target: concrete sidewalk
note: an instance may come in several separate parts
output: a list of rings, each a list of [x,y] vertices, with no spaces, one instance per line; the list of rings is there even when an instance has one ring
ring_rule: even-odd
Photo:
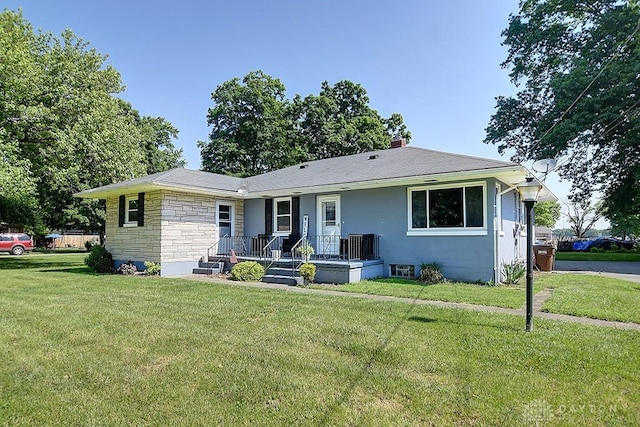
[[[525,308],[516,309],[451,302],[435,301],[375,295],[351,293],[320,289],[313,289],[302,287],[256,282],[240,282],[200,275],[179,276],[186,279],[218,283],[227,285],[259,288],[320,295],[357,298],[378,301],[409,303],[419,305],[426,305],[447,308],[463,309],[484,312],[508,314],[512,315],[525,316]],[[551,294],[550,290],[545,290],[534,296],[534,318],[542,318],[552,320],[576,323],[595,326],[599,326],[640,331],[640,324],[601,320],[560,314],[547,313],[538,311],[544,302]]]

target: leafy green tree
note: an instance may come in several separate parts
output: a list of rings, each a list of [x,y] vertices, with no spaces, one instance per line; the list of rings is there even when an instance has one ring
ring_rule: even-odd
[[[36,41],[30,25],[22,20],[20,15],[11,13],[1,13],[0,18],[0,213],[0,222],[15,226],[27,222],[30,230],[42,226],[37,207],[36,181],[31,172],[29,160],[20,156],[19,140],[13,135],[22,133],[20,120],[24,107],[19,100],[31,98],[32,87],[37,81],[37,70],[31,54]]]
[[[172,124],[162,117],[140,116],[138,112],[131,107],[129,103],[125,103],[129,114],[134,118],[137,127],[141,134],[140,139],[140,143],[146,163],[146,173],[151,174],[185,166],[187,162],[182,158],[183,150],[176,148],[172,141],[178,137],[178,130]]]
[[[572,200],[582,202],[589,200],[593,191],[602,190],[609,214],[632,209],[637,213],[640,209],[639,185],[640,173],[640,156],[638,152],[640,137],[640,107],[639,103],[640,81],[637,76],[640,68],[640,9],[636,0],[594,0],[586,2],[581,0],[528,0],[520,2],[520,11],[510,17],[508,28],[503,31],[504,43],[508,48],[508,57],[502,65],[510,69],[511,80],[521,88],[515,96],[497,98],[497,109],[487,128],[486,143],[496,144],[500,152],[511,151],[513,161],[562,157],[558,173],[573,183]],[[632,194],[633,206],[628,203]]]
[[[173,149],[166,137],[175,135],[176,131],[165,119],[142,117],[129,104],[114,96],[124,90],[118,71],[104,63],[106,58],[68,30],[55,38],[51,33],[35,32],[20,12],[3,11],[0,15],[0,98],[3,107],[0,111],[0,166],[9,166],[0,175],[0,220],[21,225],[29,229],[59,229],[72,227],[90,230],[100,229],[104,218],[103,203],[72,198],[75,192],[142,175],[148,171],[179,163],[180,152]]]
[[[237,77],[220,85],[211,95],[215,106],[208,111],[208,123],[212,128],[208,142],[199,142],[203,170],[223,174],[241,176],[251,176],[277,169],[288,165],[290,155],[295,157],[299,150],[295,141],[288,138],[292,126],[288,114],[289,103],[285,97],[285,87],[279,80],[267,75],[260,70],[247,74],[241,82]]]
[[[254,71],[246,75],[242,80],[235,78],[218,86],[211,96],[215,106],[208,111],[208,123],[212,128],[208,142],[199,142],[203,170],[230,175],[250,176],[292,165],[302,161],[320,159],[351,154],[389,147],[392,136],[398,135],[410,140],[410,135],[400,114],[395,113],[388,119],[383,118],[369,106],[369,99],[363,86],[344,80],[332,86],[324,81],[319,95],[309,95],[304,98],[296,94],[291,102],[285,96],[286,89],[280,80],[267,75],[261,71]]]
[[[333,87],[326,81],[322,83],[321,90],[318,96],[310,95],[303,99],[297,97],[294,101],[297,105],[298,116],[297,125],[307,158],[311,160],[328,158],[388,148],[390,144],[391,137],[397,134],[410,140],[410,134],[406,129],[401,114],[394,113],[387,121],[369,106],[369,98],[361,85],[346,80],[338,82]]]
[[[624,215],[614,215],[609,218],[611,225],[610,231],[612,235],[624,239],[637,239],[640,235],[640,214],[628,213]]]
[[[557,202],[540,202],[535,205],[535,226],[542,226],[551,228],[554,227],[561,215],[561,205]]]

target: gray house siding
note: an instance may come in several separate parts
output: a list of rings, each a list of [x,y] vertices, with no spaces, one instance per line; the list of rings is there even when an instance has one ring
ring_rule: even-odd
[[[250,199],[244,201],[244,230],[246,236],[255,236],[265,233],[265,216],[264,218],[265,203],[264,199]]]
[[[341,235],[374,233],[380,236],[380,256],[384,261],[384,276],[390,276],[390,264],[403,264],[414,265],[415,275],[419,273],[421,263],[437,262],[441,264],[443,273],[447,279],[469,281],[486,281],[494,279],[495,254],[493,221],[495,210],[492,202],[495,196],[495,180],[487,180],[485,221],[487,226],[486,235],[408,236],[408,217],[407,186],[392,187],[331,193],[340,195],[341,203]],[[248,236],[264,233],[264,199],[245,200],[245,231]],[[300,219],[309,214],[309,235],[316,235],[316,199],[317,195],[301,195],[300,200]]]
[[[245,201],[245,219],[244,228],[246,236],[254,236],[265,233],[265,199],[250,199]],[[316,235],[316,195],[300,195],[300,229],[302,229],[302,220],[304,215],[309,215],[309,224],[308,235]]]
[[[403,264],[413,265],[417,276],[421,263],[437,262],[442,265],[443,276],[453,280],[473,281],[478,280],[486,281],[493,279],[493,241],[491,237],[491,222],[492,214],[487,207],[487,236],[407,236],[408,220],[407,186],[342,193],[342,206],[343,234],[375,233],[380,235],[380,256],[385,262],[385,276],[390,276],[390,264]],[[492,187],[487,186],[488,193]]]
[[[519,199],[515,191],[512,191],[505,194],[502,199],[502,225],[500,241],[500,264],[507,264],[519,260],[523,260],[526,255],[526,236],[524,232],[523,224],[521,224],[520,211],[521,207]]]

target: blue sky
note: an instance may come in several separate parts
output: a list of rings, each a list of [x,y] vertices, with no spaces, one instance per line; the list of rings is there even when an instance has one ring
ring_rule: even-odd
[[[200,155],[196,142],[208,138],[206,115],[212,104],[210,96],[217,86],[227,80],[260,69],[283,82],[289,95],[318,93],[322,81],[333,83],[345,79],[361,84],[368,92],[371,107],[387,118],[393,112],[401,113],[412,135],[411,145],[438,150],[508,160],[508,156],[501,157],[494,146],[483,144],[484,130],[494,109],[496,96],[513,94],[516,89],[509,80],[507,71],[498,65],[506,58],[506,48],[501,45],[501,31],[506,27],[509,14],[517,11],[518,0],[457,1],[400,0],[393,2],[379,0],[363,1],[328,0],[224,1],[170,1],[4,0],[4,7],[15,10],[21,7],[25,17],[35,28],[59,34],[67,27],[100,52],[109,55],[107,62],[120,72],[127,90],[120,95],[144,115],[165,117],[181,131],[176,146],[183,148],[190,169],[200,168]],[[546,182],[561,200],[566,199],[569,187],[552,176]]]

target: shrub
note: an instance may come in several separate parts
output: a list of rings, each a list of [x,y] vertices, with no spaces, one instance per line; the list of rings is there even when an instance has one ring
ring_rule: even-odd
[[[155,275],[159,275],[161,270],[161,266],[160,263],[150,262],[152,261],[145,261],[144,264],[146,268],[145,269],[144,274],[147,275],[151,276]]]
[[[233,266],[231,270],[231,279],[238,281],[257,281],[261,280],[265,273],[264,267],[258,263],[254,261],[244,261],[246,262],[241,262]]]
[[[303,277],[306,283],[312,282],[314,280],[316,272],[316,267],[314,264],[308,263],[303,263],[300,267],[299,271],[301,276]]]
[[[428,284],[441,283],[446,281],[444,277],[441,272],[442,265],[436,262],[430,263],[422,263],[421,268],[419,280]]]
[[[502,265],[503,279],[503,283],[508,284],[517,284],[521,278],[525,275],[526,271],[526,266],[524,262],[518,261],[514,261],[510,263]]]
[[[116,271],[121,274],[126,275],[133,275],[138,271],[136,266],[130,261],[128,263],[124,263],[120,265]]]
[[[98,246],[93,247],[91,251],[84,261],[87,266],[93,270],[98,273],[111,273],[113,270],[113,262],[112,255],[102,246]]]

